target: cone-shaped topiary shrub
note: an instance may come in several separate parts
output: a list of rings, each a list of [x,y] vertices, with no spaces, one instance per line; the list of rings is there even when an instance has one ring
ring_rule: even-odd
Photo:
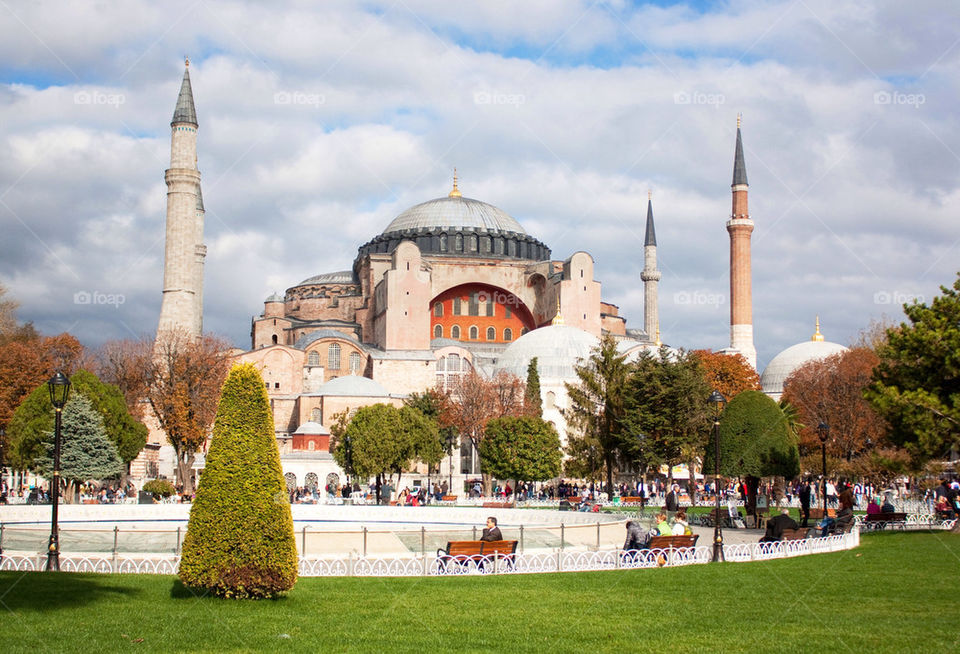
[[[186,586],[211,592],[222,597],[245,598],[273,597],[293,587],[297,578],[298,560],[290,506],[274,434],[274,424],[262,377],[253,364],[241,364],[232,369],[224,384],[205,466],[191,511],[178,575]]]

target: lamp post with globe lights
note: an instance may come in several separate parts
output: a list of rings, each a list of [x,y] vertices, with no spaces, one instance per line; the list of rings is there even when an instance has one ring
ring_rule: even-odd
[[[821,442],[822,450],[822,502],[823,518],[825,519],[827,515],[827,499],[826,495],[827,487],[826,448],[826,444],[829,437],[830,429],[829,425],[824,422],[820,422],[817,428],[818,435]]]
[[[60,481],[61,427],[62,411],[67,401],[71,384],[69,379],[61,372],[57,372],[48,382],[48,386],[51,402],[55,410],[55,420],[53,466],[53,477],[50,483],[52,508],[51,531],[48,547],[47,571],[59,571],[59,552],[58,512]]]

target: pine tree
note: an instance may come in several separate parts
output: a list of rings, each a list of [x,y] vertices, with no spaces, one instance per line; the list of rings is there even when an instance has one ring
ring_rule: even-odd
[[[240,364],[231,370],[223,386],[205,467],[191,512],[179,570],[180,579],[188,587],[207,590],[218,596],[237,598],[257,598],[274,597],[292,588],[296,581],[298,562],[291,511],[274,433],[274,421],[261,375],[253,364]]]
[[[115,447],[108,437],[102,417],[85,396],[79,393],[72,393],[64,408],[62,416],[60,469],[61,476],[72,488],[81,483],[91,480],[111,479],[120,475],[124,467]],[[48,432],[44,446],[47,452],[35,461],[36,471],[49,479],[53,472],[54,432]],[[67,496],[72,498],[72,490]]]
[[[533,357],[528,365],[525,392],[525,403],[527,411],[530,415],[540,418],[542,415],[542,403],[540,387],[540,379],[537,364],[538,360],[537,357]]]

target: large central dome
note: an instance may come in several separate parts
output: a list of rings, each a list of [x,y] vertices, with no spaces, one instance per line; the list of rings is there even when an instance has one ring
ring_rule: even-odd
[[[525,230],[515,219],[499,208],[478,200],[462,197],[442,197],[416,205],[399,214],[383,231],[383,235],[408,230],[454,229],[470,228],[495,232],[526,234]]]

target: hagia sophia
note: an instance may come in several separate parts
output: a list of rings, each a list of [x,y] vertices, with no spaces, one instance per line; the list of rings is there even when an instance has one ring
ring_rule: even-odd
[[[613,335],[621,352],[632,358],[661,347],[657,293],[659,279],[652,197],[647,198],[643,272],[644,300],[643,328],[630,328],[616,305],[604,300],[593,257],[582,250],[560,258],[505,211],[486,202],[464,196],[455,173],[447,193],[405,210],[359,248],[351,269],[319,273],[265,299],[262,312],[251,320],[250,350],[236,350],[236,360],[256,363],[262,370],[275,420],[275,431],[288,484],[302,486],[344,481],[343,473],[329,453],[330,424],[337,413],[380,402],[398,405],[410,394],[436,387],[455,390],[458,378],[472,369],[489,377],[503,370],[524,379],[531,358],[537,357],[544,416],[566,441],[566,382],[572,381],[577,360],[588,356],[603,334]],[[187,62],[171,126],[171,165],[165,176],[168,187],[163,295],[158,330],[183,329],[198,335],[202,332],[203,238],[204,213],[196,146],[198,123]],[[732,211],[725,224],[730,237],[730,345],[721,352],[741,354],[756,367],[752,320],[750,240],[754,225],[748,211],[748,185],[738,118],[732,185]],[[774,359],[763,376],[764,392],[778,397],[787,374],[805,361],[831,354],[842,346],[824,342],[818,326],[814,339]],[[172,474],[172,449],[155,429],[146,448],[130,471],[135,475]],[[455,490],[479,474],[479,459],[466,443],[442,461],[439,476],[453,478]],[[425,482],[425,469],[409,474],[403,483],[411,485]]]

